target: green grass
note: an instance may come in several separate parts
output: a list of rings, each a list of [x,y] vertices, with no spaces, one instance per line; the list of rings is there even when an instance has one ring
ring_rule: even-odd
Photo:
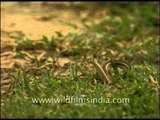
[[[142,3],[142,5],[135,3],[104,3],[102,9],[106,9],[110,18],[102,18],[98,24],[92,19],[88,18],[82,21],[84,28],[83,32],[79,33],[68,33],[65,37],[58,31],[56,31],[57,36],[50,38],[44,35],[38,43],[34,42],[29,39],[25,39],[21,37],[17,38],[18,46],[16,49],[17,54],[17,58],[24,59],[25,55],[20,50],[33,50],[42,49],[48,52],[48,57],[67,57],[73,60],[75,62],[67,67],[70,71],[67,76],[57,75],[52,67],[37,70],[29,68],[15,68],[12,77],[15,82],[8,94],[2,96],[3,105],[1,106],[2,110],[1,112],[2,118],[158,118],[158,89],[157,91],[158,81],[156,85],[151,83],[148,77],[152,76],[156,81],[158,78],[158,68],[155,60],[158,56],[158,24],[157,26],[158,18],[158,4],[152,2],[148,3]],[[102,63],[104,59],[102,57],[115,59],[119,56],[120,55],[132,66],[132,70],[128,72],[125,78],[118,76],[114,79],[112,85],[106,85],[99,83],[95,85],[90,84],[92,80],[99,77],[97,74],[95,69],[88,69],[87,56],[91,56],[97,58]],[[129,98],[129,103],[86,103],[82,104],[66,103],[66,102],[58,104],[44,103],[33,103],[31,98],[59,98],[63,96],[69,96],[89,98],[101,98],[99,97],[108,98]],[[47,61],[38,61],[36,58],[32,60],[32,64],[37,67],[42,66]],[[100,8],[102,4],[86,3],[86,7],[92,4],[93,8]],[[77,8],[76,5],[72,4],[70,6],[81,10],[85,3],[80,3]],[[78,30],[78,26],[74,23],[66,22],[66,24]],[[86,25],[85,21],[91,22],[90,26]],[[121,21],[116,20],[117,15],[120,17]],[[78,75],[79,71],[82,75],[81,77]],[[107,27],[113,28],[108,30]]]

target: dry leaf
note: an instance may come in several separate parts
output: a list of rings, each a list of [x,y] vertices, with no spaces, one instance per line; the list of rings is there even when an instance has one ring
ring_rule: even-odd
[[[16,55],[16,53],[8,51],[1,53],[1,57],[12,56],[10,57],[15,57]]]
[[[9,85],[5,85],[1,86],[1,90],[3,90],[7,91],[11,85],[10,83]]]
[[[151,83],[151,84],[156,85],[158,84],[158,80],[153,78],[152,74],[151,76],[150,74],[149,79]]]
[[[42,59],[46,53],[44,50],[38,57],[37,55],[37,59],[38,61]]]
[[[119,47],[123,48],[124,46],[125,45],[121,42],[116,42],[116,45]]]
[[[14,82],[12,80],[8,79],[6,80],[2,80],[1,85],[13,84],[12,83]]]
[[[110,49],[106,49],[114,56],[117,55],[117,51],[114,51]]]
[[[34,59],[35,57],[35,56],[30,54],[29,52],[24,51],[20,52],[24,54],[30,59]]]
[[[144,49],[141,50],[137,53],[147,55],[148,53],[148,51],[146,50],[142,50]]]
[[[58,62],[61,67],[62,67],[66,64],[71,62],[72,61],[68,58],[62,57],[64,58],[58,58]]]

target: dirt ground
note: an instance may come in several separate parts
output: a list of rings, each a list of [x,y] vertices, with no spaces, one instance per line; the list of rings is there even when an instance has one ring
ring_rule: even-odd
[[[2,2],[2,12],[1,10],[2,16],[2,32],[16,33],[21,33],[25,34],[28,37],[32,39],[38,39],[43,35],[50,36],[54,34],[54,31],[60,31],[64,34],[66,34],[69,32],[74,32],[72,31],[74,30],[69,27],[58,21],[65,19],[66,20],[70,20],[74,22],[77,22],[76,15],[72,12],[74,11],[68,10],[66,11],[62,9],[61,10],[57,10],[54,6],[53,4],[53,7],[45,7],[48,5],[43,5],[43,2],[31,2],[27,4],[17,3],[12,3]],[[4,37],[3,33],[2,33],[2,37]],[[55,5],[59,3],[54,3]],[[65,7],[65,2],[64,5]]]

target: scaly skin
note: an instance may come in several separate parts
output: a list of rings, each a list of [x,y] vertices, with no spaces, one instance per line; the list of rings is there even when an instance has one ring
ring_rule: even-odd
[[[123,66],[128,69],[126,70],[129,71],[131,70],[131,66],[127,63],[123,61],[117,60],[110,61],[112,60],[105,62],[102,67],[103,67],[104,72],[107,74],[110,66],[113,62],[116,66]]]
[[[112,83],[111,82],[109,78],[104,71],[97,61],[97,60],[93,58],[90,62],[94,65],[100,77],[104,82],[105,83],[110,84],[108,83]]]
[[[113,63],[118,66],[122,66],[126,67],[129,72],[131,69],[130,65],[125,62],[118,60],[112,60],[114,61],[110,60],[109,60],[105,63],[104,63],[102,67],[100,65],[97,61],[97,60],[93,58],[93,59],[90,60],[90,61],[95,67],[101,79],[101,81],[102,79],[104,83],[110,84],[112,80],[109,74],[109,69]]]

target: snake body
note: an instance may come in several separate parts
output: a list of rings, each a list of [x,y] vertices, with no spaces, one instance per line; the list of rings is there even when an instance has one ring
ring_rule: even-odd
[[[93,58],[91,61],[91,62],[95,67],[100,77],[104,82],[105,83],[109,84],[110,83],[111,83],[110,79],[103,69],[97,61],[97,60]]]
[[[91,61],[91,62],[95,67],[100,77],[103,81],[103,82],[108,84],[111,83],[112,79],[111,81],[111,78],[109,74],[109,70],[110,68],[113,64],[117,66],[117,67],[122,66],[128,70],[128,71],[131,70],[131,66],[127,63],[123,61],[117,60],[109,60],[106,62],[101,66],[94,57]]]

